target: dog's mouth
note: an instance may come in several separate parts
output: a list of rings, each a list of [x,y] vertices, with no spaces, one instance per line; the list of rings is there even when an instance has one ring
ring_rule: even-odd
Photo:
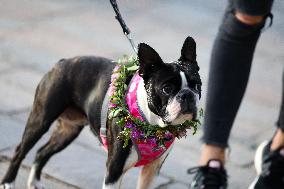
[[[163,122],[167,125],[176,125],[184,123],[185,121],[194,119],[194,113],[185,113],[187,114],[178,113],[175,119],[171,120],[168,120],[169,117],[167,115],[163,120]]]

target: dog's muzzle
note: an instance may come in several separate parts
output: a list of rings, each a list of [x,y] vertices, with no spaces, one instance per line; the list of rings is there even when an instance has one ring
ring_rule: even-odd
[[[186,114],[193,113],[197,111],[196,94],[194,92],[187,88],[188,89],[184,89],[180,90],[176,97],[177,101],[180,103],[181,109],[180,113],[182,114]]]

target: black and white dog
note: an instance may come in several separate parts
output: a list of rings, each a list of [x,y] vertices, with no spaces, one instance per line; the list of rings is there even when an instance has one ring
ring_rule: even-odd
[[[28,182],[28,189],[42,189],[40,182],[41,173],[44,166],[51,157],[53,155],[67,147],[79,134],[85,125],[89,125],[94,134],[99,136],[101,125],[101,115],[103,103],[111,80],[112,71],[116,65],[109,59],[98,57],[83,56],[69,59],[61,59],[43,78],[37,87],[33,107],[28,119],[21,143],[17,146],[16,150],[6,174],[1,182],[0,189],[10,189],[14,188],[14,183],[20,164],[27,154],[36,143],[49,129],[52,123],[57,119],[57,126],[48,142],[38,150],[31,171]],[[137,99],[140,110],[148,123],[163,127],[169,124],[180,124],[187,120],[196,118],[198,102],[201,94],[201,81],[198,73],[199,69],[196,60],[196,45],[194,40],[189,36],[185,41],[181,50],[181,57],[176,61],[172,63],[164,63],[156,51],[149,46],[143,43],[140,44],[138,50],[138,58],[140,66],[138,72],[142,78],[138,85]],[[103,188],[119,188],[122,175],[129,169],[134,166],[138,159],[137,151],[131,141],[126,148],[123,148],[123,141],[116,139],[122,128],[112,123],[107,125],[108,131],[107,139],[109,144],[108,149],[108,157],[106,165],[107,168],[103,185]],[[166,157],[170,148],[156,159],[142,168],[137,187],[140,189],[149,188],[150,184],[153,179],[156,172]]]

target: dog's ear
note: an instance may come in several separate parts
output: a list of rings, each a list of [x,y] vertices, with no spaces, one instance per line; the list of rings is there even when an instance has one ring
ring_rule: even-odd
[[[196,62],[196,44],[193,38],[189,36],[188,36],[185,41],[181,50],[181,57],[179,59],[180,61],[194,63]]]
[[[139,75],[145,79],[147,78],[163,64],[164,64],[158,53],[151,47],[148,45],[144,43],[140,43],[138,46],[138,57],[140,65],[139,70]]]

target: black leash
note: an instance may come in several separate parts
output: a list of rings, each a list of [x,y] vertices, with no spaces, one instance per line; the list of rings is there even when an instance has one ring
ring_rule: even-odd
[[[116,15],[115,17],[118,21],[122,28],[123,32],[129,41],[133,49],[136,54],[138,53],[137,48],[137,47],[134,42],[132,38],[131,33],[129,29],[125,23],[120,13],[118,6],[116,2],[116,0],[110,0],[110,2],[114,10]]]

